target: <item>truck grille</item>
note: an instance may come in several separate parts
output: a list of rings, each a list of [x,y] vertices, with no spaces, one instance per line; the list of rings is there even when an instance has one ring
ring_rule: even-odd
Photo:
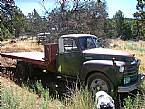
[[[131,65],[126,65],[125,68],[124,74],[122,79],[121,82],[122,85],[132,84],[136,82],[138,79],[138,75],[139,63],[137,60],[136,63]],[[129,83],[125,82],[125,78],[126,80],[129,79],[130,82]],[[126,79],[126,78],[127,78],[127,79]]]
[[[131,83],[137,81],[138,79],[138,75],[135,74],[135,75],[130,76],[130,79]]]
[[[138,66],[136,65],[129,65],[125,66],[125,74],[127,73],[131,74],[129,73],[137,73],[138,71]]]

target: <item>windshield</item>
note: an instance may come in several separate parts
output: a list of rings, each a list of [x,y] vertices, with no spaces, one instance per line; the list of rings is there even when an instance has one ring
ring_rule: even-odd
[[[94,37],[81,37],[80,39],[79,37],[79,42],[81,50],[91,49],[92,48],[96,48],[100,47],[99,44],[98,39]]]

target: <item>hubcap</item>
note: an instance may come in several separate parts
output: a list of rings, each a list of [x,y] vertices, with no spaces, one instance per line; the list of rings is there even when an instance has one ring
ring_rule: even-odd
[[[103,80],[101,79],[96,79],[94,80],[93,80],[90,86],[90,88],[94,95],[97,91],[98,91],[102,90],[108,92],[109,91],[107,83]]]

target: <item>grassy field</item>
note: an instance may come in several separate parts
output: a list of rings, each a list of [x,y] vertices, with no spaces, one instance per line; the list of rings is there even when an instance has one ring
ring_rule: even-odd
[[[34,89],[33,91],[27,87],[24,86],[20,87],[10,80],[9,79],[1,78],[2,85],[1,88],[2,95],[1,96],[2,109],[95,109],[95,105],[91,98],[91,97],[90,93],[86,90],[78,90],[72,91],[73,95],[69,97],[63,98],[65,99],[60,99],[59,97],[55,97],[49,96],[49,91],[44,89],[41,84],[42,83],[38,83],[38,88],[41,93],[39,95],[35,93]],[[57,94],[56,96],[58,96]]]
[[[0,109],[95,109],[95,104],[92,99],[90,93],[86,90],[85,89],[72,91],[72,96],[62,99],[58,99],[57,94],[55,98],[51,96],[49,96],[49,91],[44,89],[41,84],[42,83],[38,83],[37,85],[39,92],[42,92],[38,95],[33,89],[33,91],[26,86],[22,85],[21,87],[7,77],[0,77],[1,89],[1,105]],[[145,42],[141,41],[137,42],[127,41],[116,40],[112,40],[111,46],[110,48],[128,51],[129,52],[136,55],[135,56],[141,60],[140,72],[145,72]],[[8,43],[4,46],[0,48],[0,52],[25,51],[33,51],[31,50],[38,51],[43,51],[43,46],[42,46],[30,41],[24,41],[26,42],[19,41],[21,42],[10,44]],[[140,90],[144,93],[141,96],[140,93],[133,95],[133,98],[129,96],[129,97],[125,99],[125,103],[124,105],[125,109],[145,109],[145,100],[144,102],[145,96],[145,84],[144,82]],[[5,65],[12,65],[14,61],[10,60],[8,64],[8,60],[0,58],[0,62],[5,63]]]

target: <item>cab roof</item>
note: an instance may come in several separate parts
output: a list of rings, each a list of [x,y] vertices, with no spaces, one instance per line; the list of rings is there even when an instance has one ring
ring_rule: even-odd
[[[63,35],[61,36],[62,38],[67,37],[72,37],[76,38],[83,37],[88,37],[89,36],[97,38],[96,37],[95,35],[87,34],[69,34],[67,35]]]

